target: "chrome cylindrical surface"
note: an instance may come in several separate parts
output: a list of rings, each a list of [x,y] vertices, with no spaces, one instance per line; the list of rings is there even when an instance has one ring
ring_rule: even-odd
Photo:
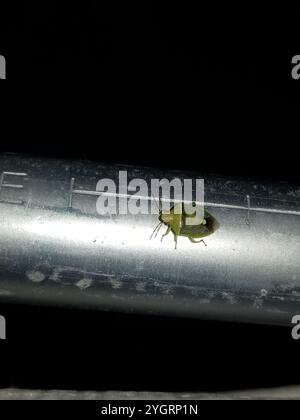
[[[220,228],[206,240],[207,247],[189,242],[187,238],[179,237],[177,251],[171,234],[161,242],[159,238],[149,239],[158,219],[157,215],[132,215],[100,216],[96,210],[96,183],[103,178],[118,179],[119,170],[128,170],[128,179],[141,178],[149,182],[153,178],[191,178],[191,174],[171,173],[143,168],[104,165],[81,161],[47,160],[3,154],[0,158],[0,300],[10,302],[75,306],[111,310],[198,317],[210,319],[280,324],[290,324],[292,316],[300,312],[300,187],[289,185],[283,182],[275,184],[192,174],[198,178],[205,178],[205,207],[219,222]]]

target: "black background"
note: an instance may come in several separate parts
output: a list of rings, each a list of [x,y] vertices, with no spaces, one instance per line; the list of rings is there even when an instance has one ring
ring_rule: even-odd
[[[268,7],[251,3],[198,5],[172,2],[111,2],[89,1],[68,3],[45,0],[40,2],[27,2],[14,7],[1,4],[0,25],[0,52],[7,60],[7,81],[1,83],[1,131],[0,150],[52,157],[65,157],[182,169],[236,176],[287,180],[299,184],[298,156],[300,83],[291,78],[292,56],[300,54],[299,8],[273,4]],[[297,363],[297,343],[291,341],[290,330],[172,319],[23,307],[0,306],[1,314],[8,316],[9,339],[0,346],[4,362],[0,382],[4,386],[101,389],[211,390],[299,383]]]

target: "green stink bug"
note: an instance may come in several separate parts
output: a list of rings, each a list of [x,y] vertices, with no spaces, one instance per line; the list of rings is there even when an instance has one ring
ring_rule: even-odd
[[[197,224],[191,225],[186,223],[188,217],[193,217],[193,215],[187,215],[183,208],[182,203],[178,203],[172,207],[169,213],[164,213],[160,210],[159,219],[159,223],[154,230],[151,237],[155,234],[155,238],[156,237],[162,225],[165,224],[167,228],[166,232],[162,235],[161,242],[165,236],[166,236],[172,231],[174,237],[175,245],[175,249],[177,249],[177,242],[178,236],[182,236],[186,237],[193,243],[198,243],[203,242],[206,247],[206,244],[203,239],[203,238],[208,236],[214,233],[218,228],[219,224],[215,218],[205,210],[203,219]],[[195,205],[193,202],[193,208]],[[198,241],[195,239],[200,239]]]

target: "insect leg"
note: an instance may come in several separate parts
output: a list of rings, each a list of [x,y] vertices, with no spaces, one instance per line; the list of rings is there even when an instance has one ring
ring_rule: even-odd
[[[203,242],[203,243],[206,247],[207,245],[203,239],[198,241],[197,241],[193,238],[192,237],[188,237],[189,240],[193,243],[199,243]]]
[[[165,233],[162,235],[161,240],[162,241],[164,237],[168,235],[170,233],[171,229],[171,228],[169,225]]]
[[[174,235],[175,246],[175,250],[177,250],[177,242],[178,236],[176,235]]]

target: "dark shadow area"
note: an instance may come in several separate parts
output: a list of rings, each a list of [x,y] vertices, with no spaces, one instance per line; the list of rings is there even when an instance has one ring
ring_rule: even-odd
[[[172,2],[140,4],[136,6],[121,3],[118,7],[93,1],[65,6],[59,1],[33,2],[17,10],[7,8],[7,17],[2,13],[0,49],[7,59],[7,71],[9,82],[3,87],[1,111],[2,132],[1,149],[43,155],[66,156],[137,165],[156,166],[230,175],[255,176],[299,181],[297,144],[299,124],[299,81],[292,80],[292,56],[299,54],[298,30],[299,8],[252,6],[215,6],[186,7]]]
[[[204,322],[199,320],[106,313],[82,310],[67,310],[20,306],[6,306],[0,305],[1,312],[6,316],[8,333],[6,342],[1,343],[2,358],[5,362],[1,369],[1,387],[9,386],[42,389],[130,390],[175,391],[221,391],[298,384],[299,373],[297,366],[298,342],[292,341],[290,329],[215,322]]]

